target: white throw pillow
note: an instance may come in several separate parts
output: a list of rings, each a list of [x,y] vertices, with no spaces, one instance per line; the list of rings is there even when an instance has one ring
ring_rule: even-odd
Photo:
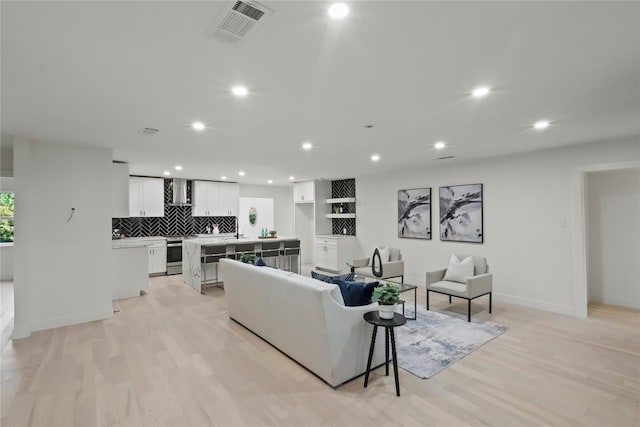
[[[390,249],[387,247],[377,247],[378,250],[380,254],[380,258],[382,263],[386,263],[389,262],[390,256]],[[369,258],[369,261],[368,266],[372,266],[373,260],[373,255],[375,252],[375,247]]]
[[[448,267],[443,280],[457,282],[465,284],[467,283],[467,278],[474,276],[474,265],[472,257],[470,256],[461,261],[459,260],[457,256],[452,254],[450,257]]]

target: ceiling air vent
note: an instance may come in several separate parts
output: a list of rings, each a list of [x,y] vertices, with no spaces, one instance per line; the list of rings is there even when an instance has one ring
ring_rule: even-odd
[[[223,11],[219,20],[215,31],[215,35],[225,40],[236,42],[242,40],[255,29],[256,25],[264,18],[265,13],[272,13],[273,11],[266,7],[256,2],[249,2],[237,1],[232,3],[230,8]]]
[[[154,136],[160,131],[158,130],[159,129],[146,127],[142,130],[142,134],[148,136]]]
[[[447,156],[436,158],[439,160],[445,160],[454,158],[456,156],[449,155],[451,156]]]

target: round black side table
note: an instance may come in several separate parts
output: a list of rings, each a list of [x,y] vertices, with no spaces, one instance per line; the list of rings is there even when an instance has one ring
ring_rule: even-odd
[[[376,337],[378,326],[385,327],[385,364],[386,376],[389,376],[389,337],[391,337],[392,357],[394,368],[394,373],[397,397],[401,395],[400,394],[396,350],[394,328],[405,324],[407,320],[404,316],[398,313],[394,313],[394,319],[380,319],[378,311],[371,311],[364,314],[364,320],[374,326],[369,353],[365,378],[364,387],[367,387],[374,350]]]

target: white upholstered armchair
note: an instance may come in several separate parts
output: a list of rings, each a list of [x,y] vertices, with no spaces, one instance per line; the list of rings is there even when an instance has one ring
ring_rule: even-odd
[[[485,295],[489,295],[489,313],[492,313],[492,275],[489,271],[489,267],[485,257],[458,255],[452,255],[450,262],[449,267],[441,269],[426,272],[426,307],[429,311],[429,293],[434,292],[444,294],[449,296],[449,303],[451,303],[452,296],[468,300],[468,320],[470,323],[471,313],[471,300]],[[462,263],[469,264],[468,274],[464,274],[457,266]],[[454,257],[458,260],[458,265],[452,264]]]
[[[348,265],[351,267],[351,271],[359,275],[370,277],[377,277],[381,279],[387,279],[399,277],[401,282],[403,282],[404,274],[404,262],[400,250],[396,248],[389,247],[379,252],[384,253],[388,248],[388,260],[383,259],[381,264],[382,268],[382,276],[378,277],[373,273],[372,266],[371,257],[355,259]]]

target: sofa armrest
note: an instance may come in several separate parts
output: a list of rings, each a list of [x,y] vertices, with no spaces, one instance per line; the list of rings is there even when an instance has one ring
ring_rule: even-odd
[[[467,292],[469,297],[473,297],[491,292],[492,290],[492,273],[488,273],[467,278]]]
[[[400,260],[401,261],[395,261],[391,262],[383,263],[383,278],[393,278],[405,275],[404,274],[404,261]]]
[[[426,285],[427,287],[432,284],[443,280],[444,276],[446,272],[446,267],[441,269],[429,271],[426,272]]]
[[[368,266],[369,260],[368,256],[367,258],[363,258],[355,259],[349,264],[348,265],[355,268],[359,268]]]

